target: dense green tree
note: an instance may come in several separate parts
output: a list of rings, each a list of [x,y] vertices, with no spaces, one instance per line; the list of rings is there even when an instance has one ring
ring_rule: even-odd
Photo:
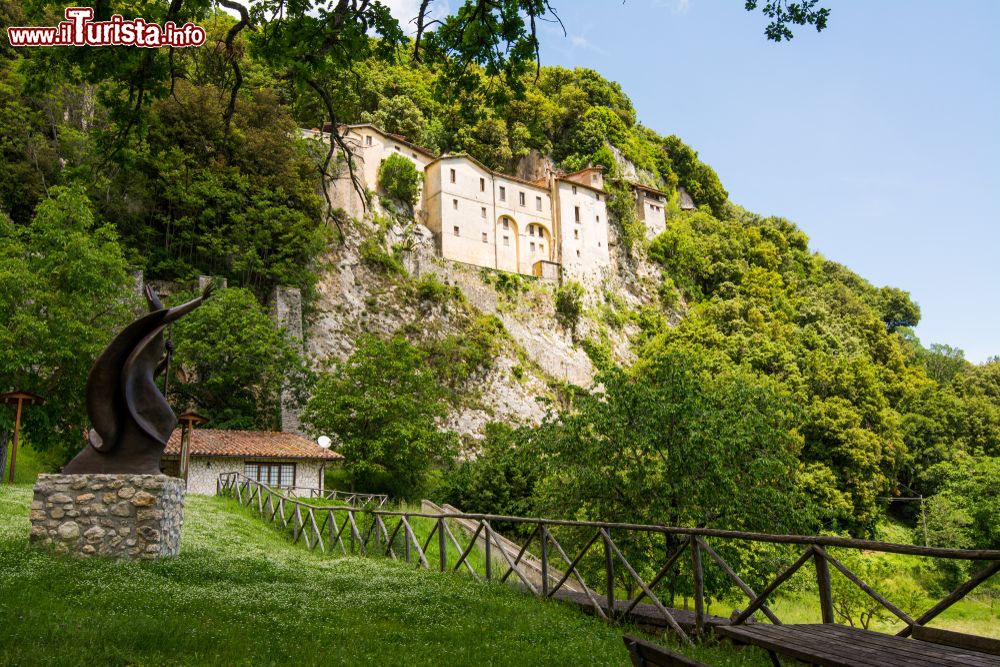
[[[449,459],[455,439],[453,434],[437,430],[436,420],[444,415],[443,393],[425,362],[426,354],[400,336],[387,340],[367,335],[357,339],[354,354],[320,377],[303,416],[304,421],[316,435],[324,434],[335,438],[335,448],[345,456],[345,467],[352,484],[357,490],[387,492],[396,496],[413,498],[421,491],[431,466]]]
[[[379,184],[389,197],[411,207],[417,203],[423,178],[423,173],[419,172],[413,162],[404,156],[397,154],[392,154],[380,164],[378,172]]]
[[[194,409],[211,420],[213,428],[237,428],[263,430],[279,430],[283,388],[287,390],[291,407],[304,402],[309,377],[299,350],[301,343],[291,343],[248,289],[233,288],[216,292],[205,304],[175,324],[171,335],[176,350],[170,384],[171,398],[176,405]]]
[[[46,398],[46,404],[25,411],[25,434],[35,448],[56,450],[67,457],[83,446],[82,431],[88,424],[84,402],[86,379],[92,364],[111,338],[129,321],[137,304],[122,249],[114,229],[96,219],[82,188],[50,187],[49,197],[40,203],[30,224],[18,228],[0,212],[0,385],[3,391],[19,389],[36,393]]]
[[[531,516],[536,514],[535,489],[546,469],[537,453],[538,436],[531,427],[515,428],[505,424],[495,422],[487,425],[483,440],[464,458],[456,463],[446,472],[442,486],[438,491],[442,501],[451,504],[464,512],[494,514],[510,516]],[[493,525],[498,530],[525,530],[523,524],[501,525]]]

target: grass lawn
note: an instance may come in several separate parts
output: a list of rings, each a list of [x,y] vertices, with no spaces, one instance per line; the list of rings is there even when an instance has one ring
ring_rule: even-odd
[[[296,546],[227,499],[188,497],[180,558],[154,563],[86,561],[50,556],[27,545],[30,486],[0,487],[0,664],[105,665],[213,664],[380,665],[629,665],[620,635],[630,628],[613,628],[558,603],[538,601],[499,584],[478,583],[466,577],[421,571],[391,560],[324,556]],[[685,651],[712,665],[769,665],[765,653],[715,644]]]

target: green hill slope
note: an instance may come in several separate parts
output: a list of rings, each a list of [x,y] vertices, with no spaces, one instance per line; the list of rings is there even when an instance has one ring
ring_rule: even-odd
[[[621,641],[622,628],[612,628],[557,603],[542,603],[498,584],[479,584],[463,577],[415,570],[397,562],[349,557],[331,559],[296,547],[223,498],[187,498],[182,553],[177,559],[156,563],[118,563],[55,558],[27,547],[30,487],[3,487],[0,496],[0,663],[78,665],[160,664],[489,665],[624,665],[629,661]],[[761,654],[720,647],[699,649],[697,655],[713,664],[744,665],[765,664]]]

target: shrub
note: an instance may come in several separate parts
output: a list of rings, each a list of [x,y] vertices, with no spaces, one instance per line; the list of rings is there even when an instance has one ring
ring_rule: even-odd
[[[576,330],[583,308],[583,300],[584,288],[580,283],[571,280],[566,282],[556,290],[555,303],[556,317],[560,324],[571,332],[575,336]]]
[[[446,285],[445,283],[441,282],[435,274],[425,274],[419,278],[416,284],[416,291],[419,298],[425,301],[436,303],[443,303],[452,298],[458,299],[462,294],[459,288]]]
[[[413,162],[401,155],[394,154],[383,160],[379,168],[379,181],[383,189],[391,198],[411,206],[416,205],[419,195],[423,176],[417,169]]]
[[[374,268],[387,273],[394,273],[403,274],[405,271],[402,265],[394,255],[388,252],[378,238],[371,236],[363,241],[360,247],[360,258]]]
[[[605,369],[611,367],[612,363],[612,355],[611,348],[608,342],[589,338],[581,341],[581,346],[596,368],[601,369]]]

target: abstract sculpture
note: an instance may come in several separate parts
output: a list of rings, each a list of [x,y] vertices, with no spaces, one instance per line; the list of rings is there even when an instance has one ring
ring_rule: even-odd
[[[153,289],[146,286],[145,295],[151,312],[139,318],[118,334],[96,361],[88,376],[86,400],[87,410],[93,426],[88,433],[88,445],[61,471],[65,474],[160,474],[160,460],[167,442],[177,423],[176,417],[154,379],[166,369],[169,357],[164,357],[165,345],[162,333],[166,327],[202,304],[215,287],[209,283],[200,297],[175,308],[166,309]]]

